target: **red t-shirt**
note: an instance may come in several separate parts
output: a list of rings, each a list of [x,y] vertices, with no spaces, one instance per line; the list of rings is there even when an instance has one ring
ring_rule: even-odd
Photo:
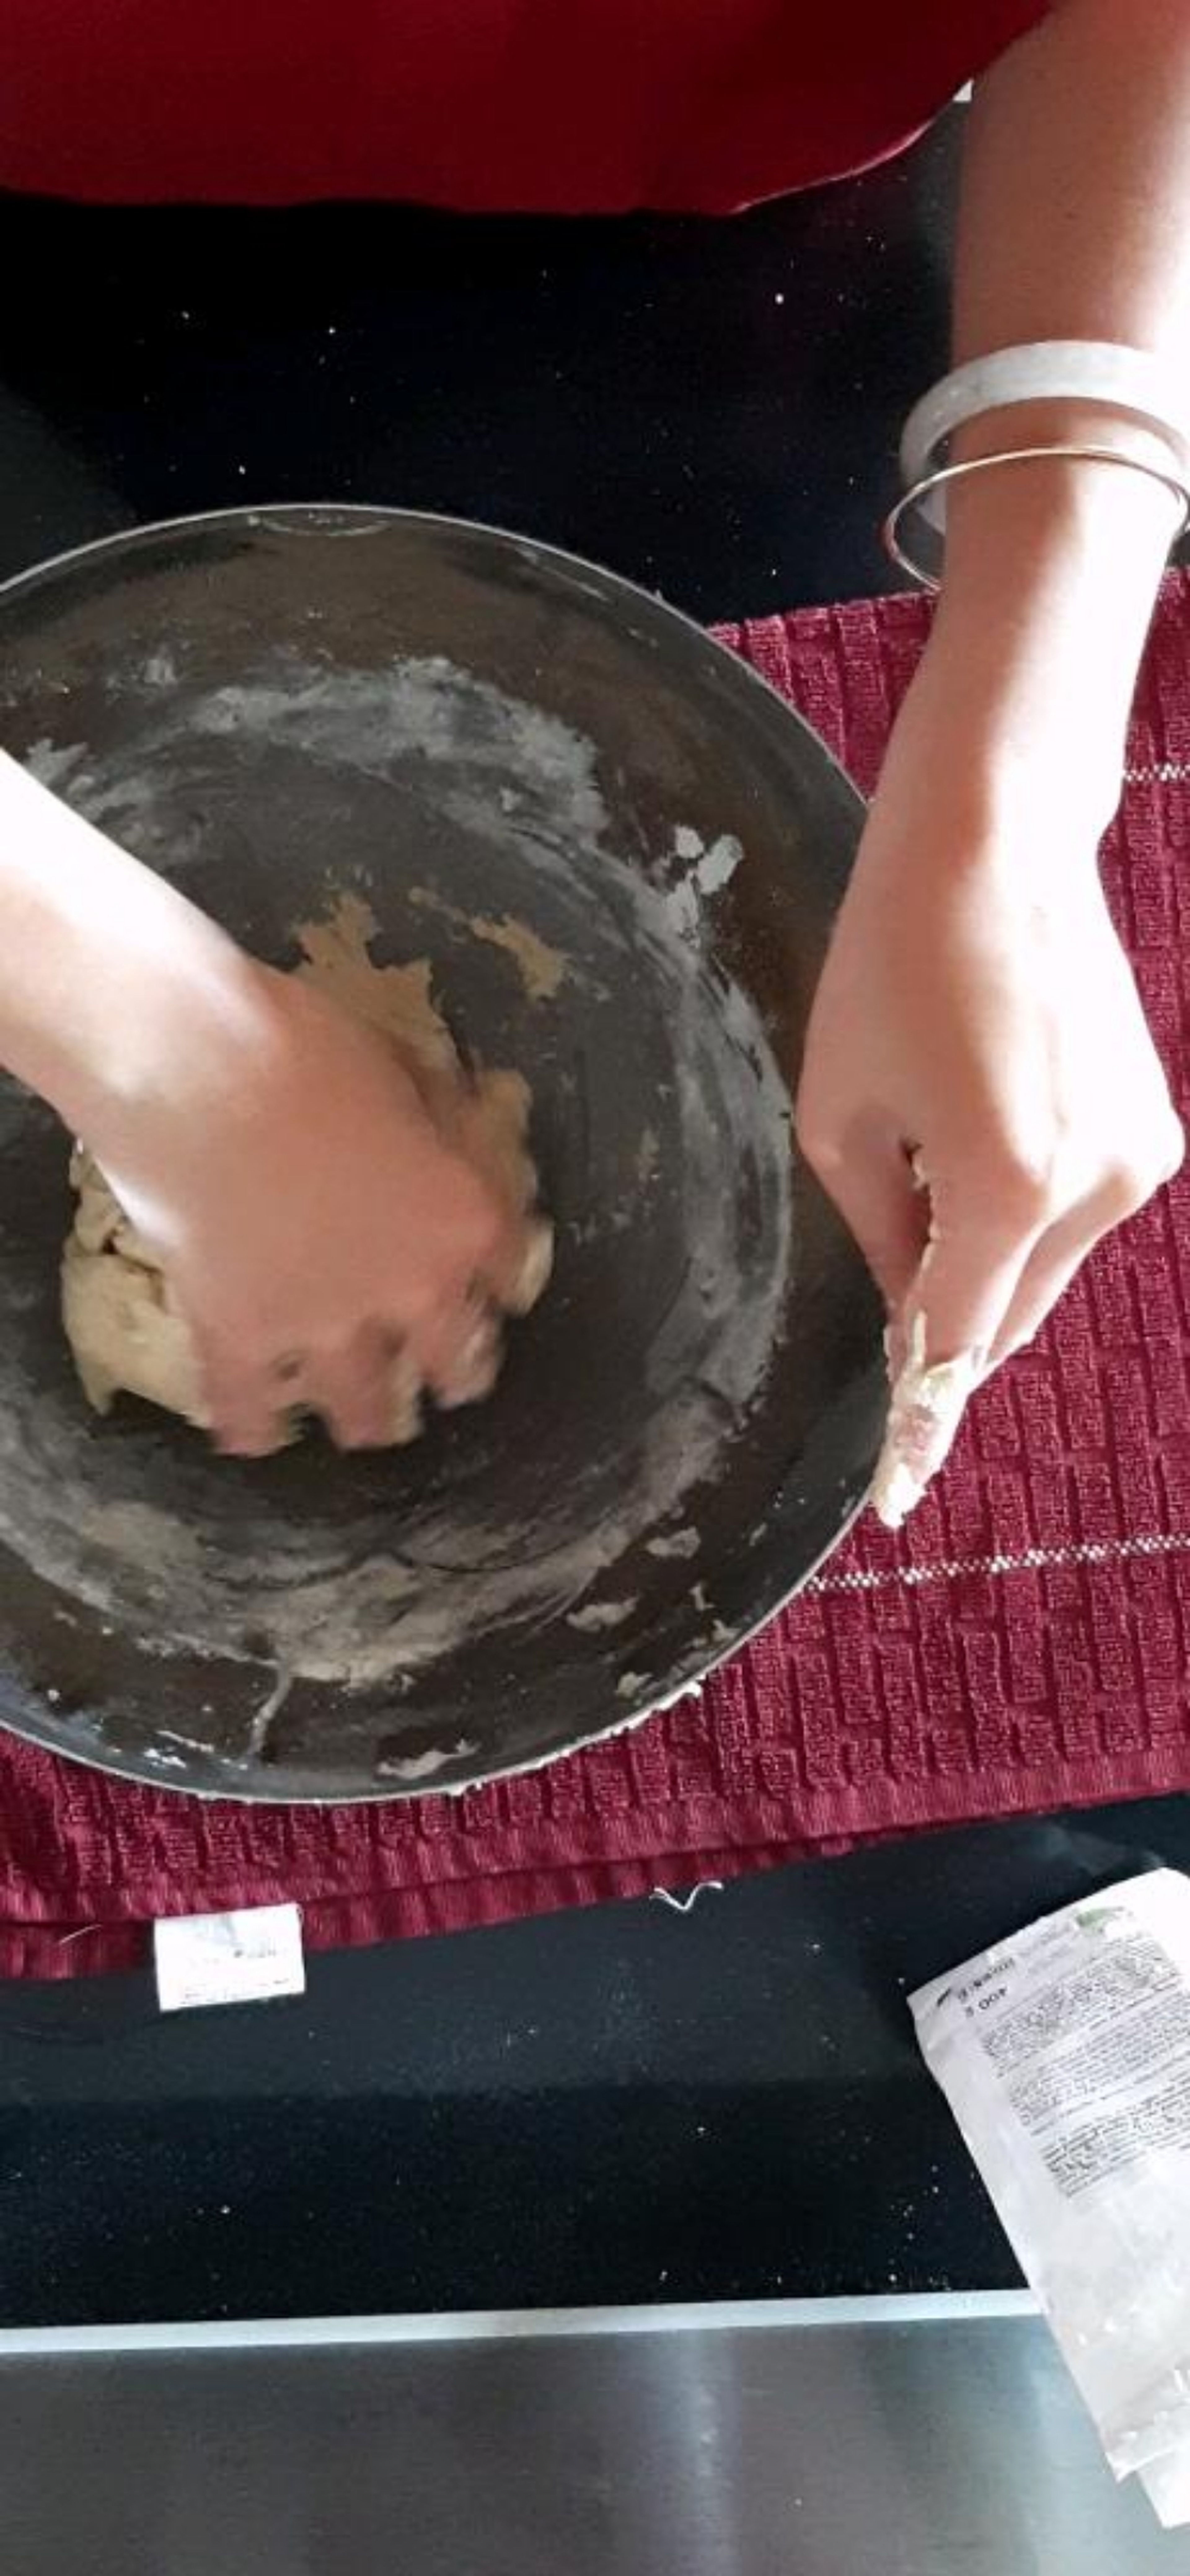
[[[108,201],[212,200],[277,204],[319,198],[402,198],[463,209],[606,211],[630,208],[726,210],[860,167],[894,150],[929,120],[961,84],[1046,13],[1040,0],[710,0],[0,0],[0,186]]]

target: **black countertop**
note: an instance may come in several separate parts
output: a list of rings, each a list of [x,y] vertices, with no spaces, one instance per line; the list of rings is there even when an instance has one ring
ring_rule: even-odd
[[[887,575],[875,531],[890,498],[897,431],[915,392],[945,361],[947,253],[958,133],[944,123],[923,151],[863,181],[727,222],[467,222],[398,209],[346,208],[282,214],[179,211],[108,213],[0,201],[4,310],[0,347],[0,575],[94,536],[138,522],[240,503],[334,499],[436,509],[522,530],[604,562],[706,621],[878,589]]]
[[[474,2307],[1006,2285],[1015,2266],[912,2041],[904,1992],[1045,1909],[1160,1858],[1190,1868],[1190,1809],[1173,1800],[1085,1816],[933,1836],[703,1894],[687,1915],[656,1901],[313,1961],[304,2001],[160,2019],[148,1975],[0,1991],[0,2325]],[[0,574],[129,523],[244,501],[339,498],[443,509],[507,524],[603,560],[706,620],[880,589],[887,578],[874,531],[890,496],[897,427],[912,397],[942,366],[957,112],[910,158],[862,181],[732,223],[462,224],[400,210],[326,210],[285,217],[186,212],[128,215],[0,203]]]

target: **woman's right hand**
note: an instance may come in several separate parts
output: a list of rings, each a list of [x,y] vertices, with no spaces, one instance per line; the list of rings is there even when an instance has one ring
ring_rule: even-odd
[[[440,1133],[415,1083],[383,1041],[308,986],[256,965],[232,950],[222,1017],[227,1052],[215,1063],[201,1034],[187,1065],[188,1028],[176,1028],[167,1097],[105,1103],[88,1141],[137,1230],[157,1259],[194,1337],[213,1436],[225,1451],[259,1456],[279,1445],[292,1407],[316,1412],[345,1449],[381,1445],[394,1436],[394,1385],[401,1391],[406,1427],[414,1428],[422,1386],[447,1405],[487,1392],[499,1360],[497,1312],[530,1303],[548,1256],[547,1230]]]
[[[279,1445],[292,1407],[317,1411],[341,1446],[367,1446],[394,1437],[394,1390],[412,1431],[422,1385],[447,1404],[485,1393],[498,1365],[498,1314],[531,1304],[549,1269],[549,1228],[531,1213],[529,1167],[514,1155],[491,1176],[477,1149],[473,1104],[439,1120],[386,1044],[304,984],[255,964],[174,888],[115,845],[0,753],[0,1063],[46,1097],[91,1151],[154,1256],[195,1339],[213,1435],[225,1450],[258,1455]]]

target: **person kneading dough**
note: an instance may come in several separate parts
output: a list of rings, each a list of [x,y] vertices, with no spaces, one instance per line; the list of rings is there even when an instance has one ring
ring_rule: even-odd
[[[464,1076],[446,1023],[432,1001],[428,966],[375,967],[367,950],[376,925],[366,905],[354,894],[342,897],[327,919],[298,931],[307,961],[299,972],[391,1048],[394,1079],[411,1078],[443,1144],[491,1193],[504,1210],[513,1241],[520,1227],[519,1264],[505,1271],[498,1294],[478,1278],[470,1284],[461,1328],[444,1343],[437,1365],[391,1332],[380,1371],[381,1393],[372,1430],[375,1445],[407,1444],[421,1431],[426,1382],[440,1406],[453,1407],[481,1400],[494,1386],[502,1356],[498,1311],[525,1314],[544,1290],[552,1262],[552,1229],[534,1214],[536,1174],[525,1143],[531,1096],[520,1074],[498,1070]],[[132,1220],[90,1150],[78,1145],[69,1170],[78,1201],[61,1268],[63,1321],[84,1393],[101,1414],[123,1390],[210,1430],[211,1409],[194,1335],[151,1241]],[[296,1415],[320,1410],[316,1386],[306,1385],[303,1355],[281,1354],[274,1367],[276,1446],[292,1435]]]

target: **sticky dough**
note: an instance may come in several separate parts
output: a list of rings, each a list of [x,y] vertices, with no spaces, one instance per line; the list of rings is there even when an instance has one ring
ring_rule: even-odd
[[[356,895],[343,895],[327,920],[302,926],[297,934],[305,961],[296,971],[390,1041],[414,1076],[444,1138],[484,1170],[505,1201],[528,1213],[536,1199],[536,1175],[525,1144],[532,1098],[522,1075],[505,1069],[481,1070],[465,1081],[450,1031],[433,1001],[429,963],[379,968],[367,953],[376,925],[368,906]],[[120,1391],[128,1391],[206,1428],[207,1423],[193,1343],[185,1320],[174,1310],[163,1273],[88,1151],[78,1147],[69,1167],[78,1202],[62,1265],[62,1318],[83,1390],[94,1409],[105,1414]],[[529,1224],[525,1261],[512,1309],[527,1313],[547,1284],[552,1260],[552,1229],[538,1218]],[[421,1427],[420,1390],[399,1358],[393,1362],[389,1439],[395,1444],[415,1438]],[[499,1339],[482,1327],[454,1400],[470,1402],[490,1392],[499,1366]]]

